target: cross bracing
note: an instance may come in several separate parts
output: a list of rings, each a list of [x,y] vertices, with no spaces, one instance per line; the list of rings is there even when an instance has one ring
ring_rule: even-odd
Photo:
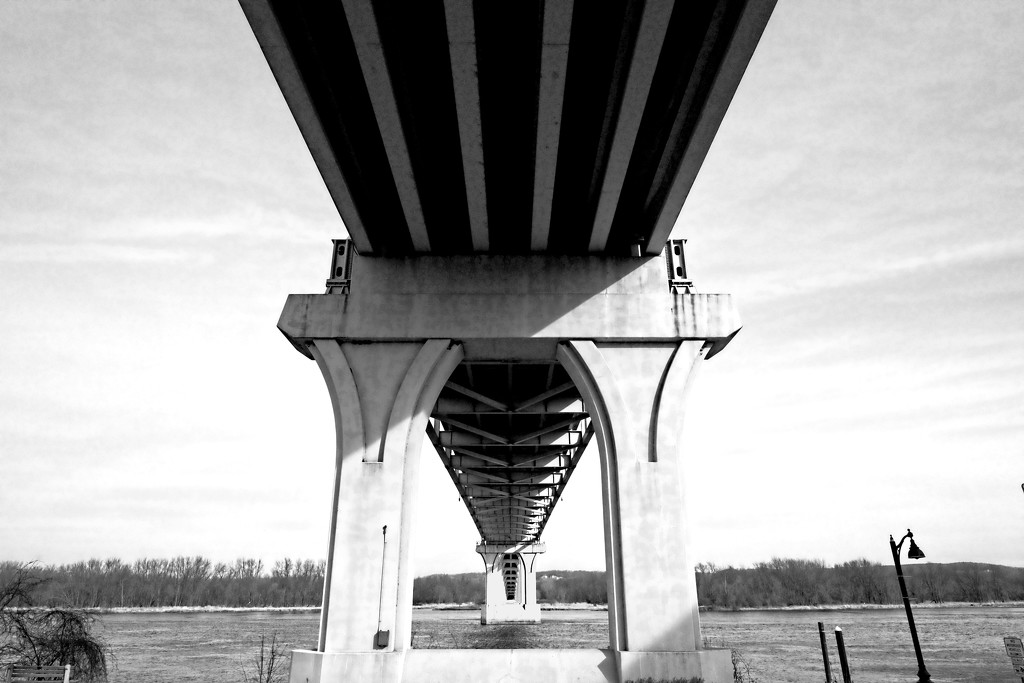
[[[503,574],[506,596],[507,600],[514,600],[517,592],[519,576],[519,561],[517,556],[512,554],[504,554],[504,561]]]
[[[479,531],[484,543],[506,544],[537,543],[568,480],[593,434],[590,417],[577,389],[558,362],[465,361],[455,370],[436,402],[427,431],[430,438]]]

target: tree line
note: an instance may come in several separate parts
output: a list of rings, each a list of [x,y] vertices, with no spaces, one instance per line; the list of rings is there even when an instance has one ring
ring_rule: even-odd
[[[317,606],[321,603],[325,561],[283,559],[267,567],[261,559],[241,558],[231,563],[215,563],[201,556],[181,556],[168,559],[143,558],[130,563],[112,559],[33,567],[33,573],[42,579],[35,604],[58,604],[87,608],[220,606],[227,607],[284,607]],[[777,558],[745,568],[702,563],[695,568],[699,604],[710,609],[850,604],[895,604],[901,600],[893,567],[860,559],[830,566],[819,560]],[[1024,568],[974,563],[928,564],[904,564],[909,593],[918,600],[936,602],[985,602],[1024,601]],[[607,599],[604,571],[550,571],[537,574],[539,602],[605,604]],[[414,579],[413,599],[415,604],[480,603],[484,600],[484,578],[482,572],[449,575],[439,574]],[[0,561],[0,584],[22,565]]]
[[[767,562],[756,563],[752,568],[718,567],[712,564],[698,564],[696,574],[699,602],[710,608],[774,607],[789,606],[858,604],[895,604],[902,601],[894,567],[860,559],[830,566],[819,560],[773,558]],[[975,563],[926,564],[908,563],[903,566],[909,596],[919,601],[941,602],[999,602],[1024,600],[1024,568]]]
[[[696,583],[700,606],[712,609],[858,604],[898,604],[901,600],[894,567],[860,559],[830,566],[819,560],[775,558],[748,568],[722,567],[705,562],[696,566]],[[903,566],[909,595],[918,601],[979,603],[987,602],[1024,601],[1024,568],[975,563],[926,564],[908,563]],[[605,572],[599,571],[551,571],[538,574],[538,600],[542,602],[607,604]],[[484,600],[483,574],[421,576],[414,581],[414,604],[449,603],[478,603]]]
[[[227,607],[268,607],[317,606],[321,603],[325,565],[325,561],[283,559],[268,567],[260,559],[240,558],[231,563],[216,563],[201,556],[181,556],[172,558],[143,558],[130,563],[115,558],[103,560],[98,559],[59,565],[33,566],[33,574],[42,580],[35,596],[36,604],[57,604],[87,608],[220,606]],[[0,562],[0,583],[17,572],[21,564],[12,562]]]

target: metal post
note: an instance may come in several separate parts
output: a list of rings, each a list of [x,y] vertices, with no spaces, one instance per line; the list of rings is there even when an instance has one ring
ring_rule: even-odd
[[[386,556],[386,535],[387,525],[384,525],[382,531],[383,538],[382,547],[382,563],[381,574],[380,593],[378,615],[378,631],[375,638],[375,644],[377,648],[386,648],[389,643],[389,631],[385,631],[381,629],[382,621],[383,587],[385,571],[384,565]]]
[[[843,679],[844,683],[852,683],[852,679],[846,652],[842,629],[839,627],[835,627],[835,634]]]
[[[930,675],[924,663],[915,623],[899,556],[900,549],[890,534],[890,546],[897,574],[902,599],[906,612],[914,648],[918,664],[918,683],[927,683],[931,681]]]
[[[827,646],[827,641],[823,622],[818,622],[818,628],[826,678],[826,683],[833,683],[833,679]]]

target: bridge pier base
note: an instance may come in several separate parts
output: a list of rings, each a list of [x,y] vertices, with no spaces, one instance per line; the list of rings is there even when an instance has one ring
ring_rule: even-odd
[[[369,681],[391,683],[505,683],[510,681],[556,683],[616,683],[649,679],[665,681],[698,677],[709,683],[730,683],[733,679],[733,669],[729,650],[707,650],[689,653],[625,653],[607,649],[555,649],[533,650],[489,649],[459,650],[417,650],[371,653],[328,653],[303,650],[293,650],[290,683],[330,683],[354,681]]]

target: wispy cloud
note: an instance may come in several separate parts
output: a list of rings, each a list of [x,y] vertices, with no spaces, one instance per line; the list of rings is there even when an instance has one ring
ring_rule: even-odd
[[[74,264],[135,263],[172,263],[195,259],[195,255],[191,252],[181,249],[118,244],[89,243],[77,245],[47,243],[9,245],[0,247],[0,263],[16,264],[21,263]]]
[[[1024,258],[1024,232],[1015,236],[978,242],[965,240],[957,243],[921,244],[920,252],[907,254],[877,253],[872,258],[850,263],[833,263],[831,268],[823,267],[829,264],[807,263],[799,271],[791,267],[784,270],[769,268],[757,274],[756,282],[744,287],[747,305],[783,298],[834,289],[860,286],[869,283],[883,284],[923,273],[931,273],[938,280],[951,278],[950,274],[967,267],[979,267],[1011,259]],[[737,279],[743,279],[742,273]]]

